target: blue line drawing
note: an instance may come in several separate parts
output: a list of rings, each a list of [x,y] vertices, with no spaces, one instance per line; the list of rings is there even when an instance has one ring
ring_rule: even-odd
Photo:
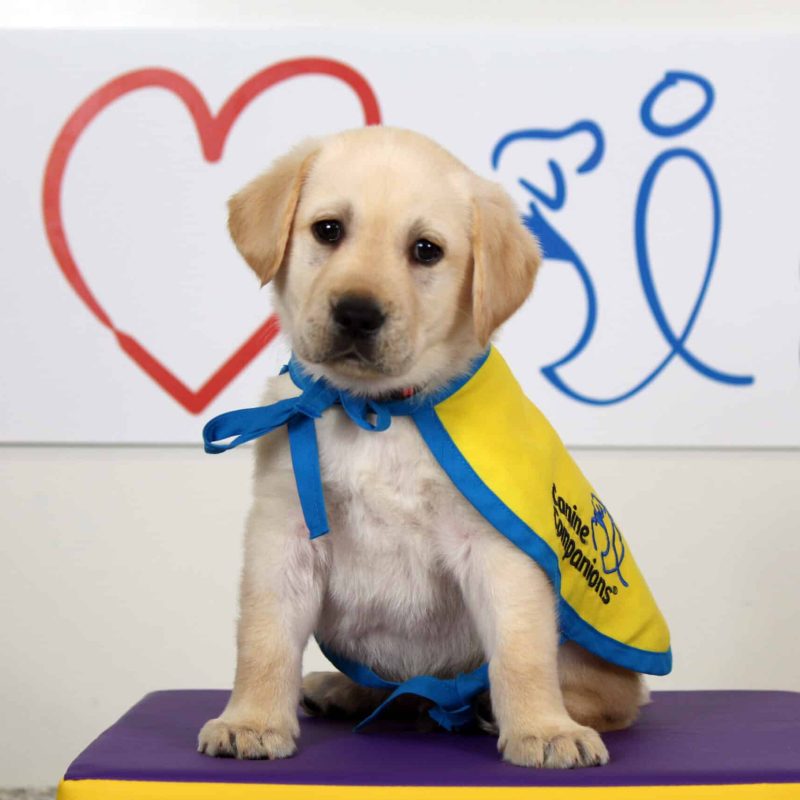
[[[713,106],[715,95],[713,87],[709,81],[701,76],[692,73],[679,71],[668,71],[665,76],[648,94],[642,104],[640,111],[640,119],[643,125],[647,130],[655,135],[665,137],[677,136],[689,131],[703,121]],[[703,106],[694,114],[679,123],[672,125],[662,125],[655,122],[652,115],[653,107],[657,101],[666,90],[676,87],[682,81],[695,84],[703,90],[705,97]]]
[[[553,213],[563,209],[567,199],[567,188],[563,170],[557,161],[550,159],[548,165],[554,184],[554,192],[549,195],[522,177],[519,182],[533,197],[529,204],[529,213],[523,216],[524,223],[540,241],[545,258],[566,262],[576,270],[584,288],[587,306],[586,321],[576,344],[560,359],[541,368],[542,373],[552,385],[576,401],[594,405],[612,405],[631,398],[651,383],[676,356],[704,377],[724,384],[736,386],[751,385],[755,379],[749,375],[735,375],[711,367],[690,351],[687,343],[707,293],[716,263],[721,227],[721,202],[715,178],[705,159],[694,150],[678,147],[660,153],[647,169],[640,185],[634,212],[634,243],[638,274],[646,302],[661,333],[670,348],[667,354],[644,378],[627,390],[609,397],[596,397],[570,386],[559,374],[559,369],[576,358],[589,345],[597,320],[598,298],[590,273],[579,254],[548,220],[540,206]],[[647,241],[647,224],[649,205],[656,179],[664,168],[679,159],[686,159],[698,168],[707,186],[712,207],[711,241],[702,283],[688,319],[677,334],[667,318],[655,287]],[[701,76],[686,72],[670,71],[645,97],[640,110],[640,120],[648,132],[661,137],[679,136],[700,124],[710,111],[714,102],[714,91],[710,82]],[[590,120],[582,120],[564,129],[531,129],[512,132],[504,136],[494,148],[491,159],[493,168],[498,169],[503,154],[509,145],[520,140],[558,140],[580,135],[591,137],[592,147],[589,156],[575,169],[578,174],[590,173],[600,165],[605,149],[605,139],[600,125]],[[682,80],[697,85],[705,92],[703,106],[686,119],[671,125],[657,124],[653,118],[654,106],[665,91],[678,85]]]
[[[583,330],[578,340],[571,350],[556,363],[544,367],[543,371],[556,368],[574,359],[587,345],[595,328],[597,313],[597,297],[591,277],[581,258],[571,245],[548,221],[539,211],[537,204],[532,201],[529,206],[530,215],[522,218],[526,225],[538,239],[546,258],[563,261],[573,265],[582,281],[587,301],[587,315]],[[583,120],[565,129],[556,131],[536,129],[510,133],[498,142],[492,154],[492,166],[496,171],[506,147],[516,141],[525,139],[542,140],[559,140],[578,134],[588,134],[592,139],[592,148],[588,156],[576,169],[576,173],[583,174],[593,171],[601,162],[605,149],[604,137],[599,125],[591,121]],[[562,208],[566,201],[566,185],[563,173],[558,163],[551,159],[547,162],[555,183],[555,192],[552,198],[523,178],[519,179],[521,185],[549,209],[556,211]]]

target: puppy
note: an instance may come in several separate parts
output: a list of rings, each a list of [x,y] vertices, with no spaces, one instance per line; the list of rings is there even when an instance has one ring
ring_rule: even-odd
[[[380,434],[356,427],[337,406],[315,421],[330,534],[310,540],[298,497],[285,427],[258,439],[252,505],[246,532],[235,685],[227,708],[199,731],[199,751],[242,758],[284,758],[296,751],[298,698],[315,713],[368,713],[387,693],[361,687],[340,673],[314,673],[301,683],[301,656],[312,633],[337,653],[364,664],[388,680],[402,681],[418,674],[451,677],[489,662],[492,710],[502,758],[516,765],[567,768],[606,763],[609,756],[598,732],[630,726],[647,696],[639,675],[598,658],[572,642],[560,644],[553,586],[538,565],[501,535],[462,496],[432,456],[409,417],[398,417]],[[264,284],[272,282],[281,325],[307,374],[353,394],[377,398],[395,396],[410,387],[424,396],[468,371],[498,328],[529,296],[541,256],[536,242],[521,223],[512,201],[498,185],[485,181],[428,138],[404,130],[369,127],[305,143],[282,158],[230,200],[229,230],[241,255]],[[265,405],[299,394],[288,373],[269,380]]]

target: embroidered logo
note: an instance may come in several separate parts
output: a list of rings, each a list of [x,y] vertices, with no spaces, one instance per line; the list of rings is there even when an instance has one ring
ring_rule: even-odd
[[[593,493],[591,496],[593,515],[588,522],[581,517],[578,506],[559,494],[555,482],[552,489],[555,530],[563,549],[561,559],[582,575],[587,584],[607,606],[613,596],[618,595],[619,589],[609,576],[617,575],[623,587],[629,586],[622,574],[621,569],[626,550],[622,535],[604,504]]]
[[[592,501],[594,512],[591,522],[592,536],[592,542],[595,549],[600,554],[602,567],[605,574],[617,574],[623,586],[628,587],[628,583],[622,575],[621,566],[624,559],[626,550],[622,535],[608,510],[596,495],[592,494]],[[597,545],[600,538],[601,545]]]

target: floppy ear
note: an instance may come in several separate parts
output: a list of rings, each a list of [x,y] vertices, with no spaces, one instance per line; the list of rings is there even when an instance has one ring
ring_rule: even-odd
[[[537,240],[525,227],[511,198],[500,185],[479,178],[473,203],[473,252],[472,301],[475,332],[482,345],[487,344],[493,332],[519,308],[532,290],[534,279],[541,260],[541,253]]]
[[[283,263],[302,186],[319,148],[317,141],[307,141],[275,161],[269,170],[252,181],[229,200],[228,206],[229,212],[228,227],[236,247],[245,260],[261,279],[262,286],[273,279]]]

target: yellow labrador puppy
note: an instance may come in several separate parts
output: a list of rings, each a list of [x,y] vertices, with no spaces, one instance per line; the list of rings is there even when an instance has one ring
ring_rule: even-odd
[[[377,435],[357,427],[336,407],[315,422],[331,534],[310,540],[299,502],[285,427],[258,439],[253,504],[247,525],[235,687],[226,709],[199,732],[199,749],[209,755],[283,759],[296,751],[298,697],[313,711],[361,714],[373,708],[386,693],[360,687],[340,673],[314,673],[301,685],[301,657],[312,633],[336,651],[395,681],[422,674],[450,677],[489,662],[492,709],[503,758],[517,765],[566,768],[606,763],[609,757],[598,732],[629,726],[647,697],[639,675],[609,664],[571,643],[559,646],[554,589],[536,563],[497,532],[454,488],[407,417],[394,418],[389,429]],[[239,251],[264,284],[272,281],[281,323],[298,361],[310,375],[357,394],[386,397],[409,387],[429,393],[466,371],[497,329],[527,298],[541,259],[537,244],[521,223],[512,201],[500,187],[479,177],[431,140],[404,130],[371,126],[300,145],[230,200],[230,231]],[[265,404],[299,394],[286,373],[269,381]]]

